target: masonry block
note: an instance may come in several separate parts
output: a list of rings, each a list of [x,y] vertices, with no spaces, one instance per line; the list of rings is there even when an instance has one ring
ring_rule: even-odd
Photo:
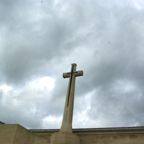
[[[35,135],[31,132],[23,127],[17,124],[0,124],[0,144],[34,144],[35,139]]]
[[[50,144],[81,144],[81,142],[79,138],[76,134],[70,133],[64,133],[58,132],[60,133],[53,133],[50,140]]]

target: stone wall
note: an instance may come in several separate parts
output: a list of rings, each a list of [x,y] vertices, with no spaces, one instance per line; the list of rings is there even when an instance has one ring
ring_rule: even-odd
[[[73,132],[74,133],[80,138],[81,142],[81,144],[144,144],[144,127],[130,127],[128,128],[105,128],[87,129],[74,129]],[[51,129],[47,130],[42,130],[43,129],[39,130],[30,130],[36,135],[40,137],[42,137],[47,140],[47,143],[44,144],[49,144],[51,135],[55,132],[56,132],[60,131],[58,129],[56,130]],[[42,141],[39,140],[39,143],[36,144],[43,144]]]
[[[82,140],[82,144],[144,144],[144,134],[117,134],[113,135],[109,134],[105,135],[99,134],[101,135],[90,134],[92,135],[86,134],[84,135],[78,135],[81,140]]]
[[[0,144],[34,144],[35,139],[35,135],[31,132],[23,127],[17,124],[0,124]]]
[[[0,144],[13,144],[15,136],[17,129],[17,125],[10,125],[0,124]]]
[[[17,130],[15,135],[14,142],[13,144],[34,144],[35,140],[35,135],[31,132],[23,127],[19,125],[17,125]]]
[[[46,136],[42,135],[44,136],[39,136],[35,137],[35,143],[33,144],[50,144],[50,136]]]
[[[73,133],[77,135],[81,141],[81,144],[144,144],[144,127],[132,127],[130,128],[109,128],[85,129],[75,129],[74,128]],[[17,124],[0,124],[0,144],[50,144],[50,139],[52,134],[56,132],[59,132],[59,129],[55,130],[49,129],[29,130],[28,130],[21,126]]]

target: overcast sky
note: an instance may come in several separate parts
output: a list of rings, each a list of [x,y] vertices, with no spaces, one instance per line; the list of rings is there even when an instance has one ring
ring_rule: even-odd
[[[76,78],[75,99],[73,122],[73,128],[87,128],[110,127],[144,126],[144,0],[51,0],[1,0],[0,3],[0,121],[4,122],[7,124],[13,124],[17,123],[29,129],[43,129],[60,128],[63,114],[68,82],[69,79],[63,79],[62,74],[70,71],[72,62],[77,64],[77,70],[83,70],[85,76]]]

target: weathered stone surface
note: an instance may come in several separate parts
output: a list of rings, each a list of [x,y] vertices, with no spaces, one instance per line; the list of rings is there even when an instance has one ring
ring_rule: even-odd
[[[83,71],[76,71],[76,66],[77,66],[74,62],[71,66],[71,72],[63,73],[63,77],[65,78],[69,78],[69,81],[67,91],[65,103],[63,118],[62,124],[60,130],[60,132],[71,132],[72,134],[72,127],[73,111],[74,101],[75,85],[75,78],[79,76],[83,76]]]
[[[75,79],[77,76],[81,76],[83,75],[83,71],[76,71],[76,66],[77,66],[74,62],[71,66],[71,72],[63,73],[63,77],[65,78],[69,78],[69,80],[67,92],[65,104],[64,110],[63,119],[60,131],[58,132],[60,133],[56,133],[52,134],[50,142],[50,144],[80,144],[80,140],[77,135],[72,133],[72,126],[73,110],[74,100],[75,84]]]
[[[4,125],[0,125],[0,144],[34,144],[35,138],[34,134],[28,130],[21,126],[17,124],[2,124]]]
[[[117,128],[99,128],[81,129],[73,129],[73,133],[77,135],[78,136],[80,141],[81,141],[81,144],[144,144],[144,127],[121,127]],[[34,135],[43,136],[49,141],[51,136],[51,140],[53,141],[53,138],[53,137],[58,138],[56,142],[55,140],[56,144],[58,140],[58,144],[60,143],[61,144],[59,140],[60,140],[59,136],[56,135],[55,132],[59,132],[59,129],[55,130],[57,129],[52,130],[48,130],[44,129],[46,130],[31,130],[36,134]],[[38,144],[42,144],[44,143],[40,143]]]
[[[70,133],[55,133],[53,134],[52,135],[50,140],[50,144],[81,144],[81,142],[79,138],[76,134]]]

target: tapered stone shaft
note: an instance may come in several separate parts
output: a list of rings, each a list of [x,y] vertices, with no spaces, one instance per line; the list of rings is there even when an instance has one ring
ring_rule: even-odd
[[[72,126],[73,110],[74,100],[75,84],[75,77],[80,76],[84,75],[83,74],[83,71],[76,71],[76,64],[74,64],[76,63],[72,64],[71,68],[71,72],[65,73],[63,73],[63,77],[65,78],[69,78],[69,80],[67,92],[65,104],[63,118],[62,125],[60,131],[57,133],[53,133],[51,137],[50,144],[81,144],[81,140],[79,138],[76,134],[72,133]]]
[[[75,84],[75,77],[79,76],[83,76],[83,71],[76,71],[76,66],[77,66],[75,63],[71,65],[71,72],[65,73],[63,73],[63,77],[66,78],[70,78],[69,80],[67,92],[65,104],[63,118],[62,125],[60,131],[61,132],[70,132],[71,134],[72,130],[72,126],[73,110],[74,100]]]

